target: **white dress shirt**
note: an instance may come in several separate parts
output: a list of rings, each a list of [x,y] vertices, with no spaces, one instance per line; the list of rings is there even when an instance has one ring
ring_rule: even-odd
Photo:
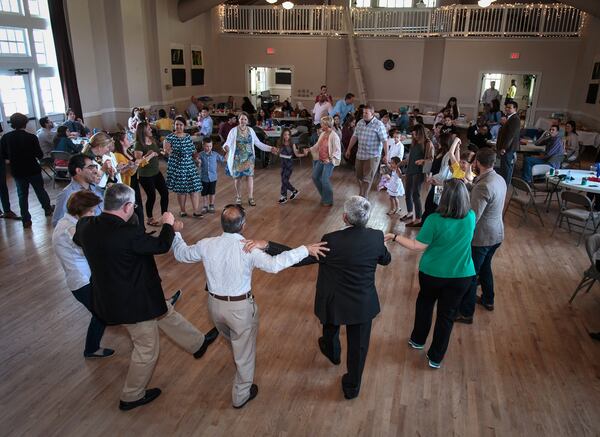
[[[203,262],[206,274],[208,288],[211,293],[221,296],[239,296],[251,291],[252,269],[257,268],[269,273],[276,273],[297,263],[308,255],[307,247],[303,246],[284,252],[276,256],[271,256],[258,249],[254,249],[250,254],[243,251],[244,243],[244,238],[241,234],[225,233],[218,237],[202,239],[192,246],[188,246],[182,238],[181,234],[177,231],[172,247],[176,261],[187,263]]]
[[[323,102],[325,103],[321,103],[319,102],[315,103],[313,110],[313,122],[315,125],[320,123],[321,118],[329,115],[329,113],[332,109],[331,103],[327,101]]]
[[[59,220],[54,230],[52,237],[52,242],[55,253],[65,273],[66,282],[69,290],[73,291],[77,290],[90,283],[91,270],[81,248],[72,241],[78,219],[67,213],[63,218]]]

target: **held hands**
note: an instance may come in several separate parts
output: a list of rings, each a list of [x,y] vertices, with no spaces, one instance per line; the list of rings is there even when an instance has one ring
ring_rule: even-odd
[[[168,224],[172,226],[174,225],[175,221],[175,219],[172,213],[167,211],[168,212],[163,213],[162,218],[163,224]]]
[[[182,221],[175,221],[173,225],[174,231],[177,232],[181,232],[184,226]]]
[[[271,153],[277,155],[279,154],[279,149],[275,147],[271,147]]]
[[[318,243],[314,243],[306,246],[307,250],[308,250],[309,254],[317,259],[321,256],[321,257],[325,257],[327,252],[331,251],[330,250],[329,248],[325,247],[327,244],[327,242],[320,242]]]
[[[395,237],[395,234],[391,233],[388,233],[384,235],[384,242],[393,241]]]
[[[244,243],[243,251],[247,253],[249,253],[254,249],[265,250],[269,243],[265,240],[251,240],[245,239],[240,242]]]
[[[416,160],[415,163],[418,167],[419,166],[424,165],[425,161],[424,159],[419,159],[421,160]]]

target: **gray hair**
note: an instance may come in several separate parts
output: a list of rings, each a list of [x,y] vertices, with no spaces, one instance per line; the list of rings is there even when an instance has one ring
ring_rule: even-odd
[[[346,216],[348,223],[354,226],[361,227],[365,227],[369,219],[371,210],[371,205],[369,201],[363,197],[359,196],[351,196],[344,204],[344,212]]]
[[[124,184],[120,183],[116,183],[107,188],[105,192],[104,199],[104,210],[109,211],[116,211],[122,208],[126,203],[135,203],[135,194],[134,190],[130,187]]]
[[[468,214],[471,209],[469,192],[462,180],[453,178],[445,181],[439,205],[436,211],[438,213],[443,217],[447,218],[462,219]]]

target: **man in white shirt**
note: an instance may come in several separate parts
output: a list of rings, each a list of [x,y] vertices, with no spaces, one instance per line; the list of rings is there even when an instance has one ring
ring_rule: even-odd
[[[252,269],[257,268],[270,273],[276,273],[299,262],[310,254],[318,258],[328,250],[320,243],[303,246],[282,253],[276,256],[271,256],[258,249],[248,252],[244,251],[245,240],[242,234],[245,228],[245,211],[240,205],[227,205],[221,215],[221,222],[224,233],[220,237],[206,238],[191,246],[187,245],[178,231],[172,245],[175,258],[180,262],[189,263],[203,262],[206,274],[209,295],[208,302],[208,311],[216,327],[231,343],[237,370],[234,380],[232,395],[234,408],[240,408],[257,396],[258,386],[253,384],[256,352],[256,339],[258,328],[258,309],[251,291]]]
[[[53,141],[56,134],[52,120],[47,117],[42,117],[39,121],[41,127],[36,133],[39,140],[40,146],[45,158],[49,157],[52,150],[54,150],[54,146]]]
[[[322,117],[327,116],[332,109],[332,105],[327,99],[326,95],[321,94],[318,101],[315,104],[312,112],[313,114],[313,124],[315,125],[319,124]]]
[[[490,88],[489,88],[485,90],[481,99],[482,103],[485,104],[492,105],[492,101],[496,99],[499,100],[499,92],[495,87],[495,81],[491,81],[490,84]]]

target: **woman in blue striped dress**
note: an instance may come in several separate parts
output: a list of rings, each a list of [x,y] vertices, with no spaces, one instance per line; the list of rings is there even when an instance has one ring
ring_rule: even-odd
[[[177,194],[181,217],[187,216],[186,209],[186,204],[187,196],[190,196],[192,203],[194,217],[202,217],[200,210],[200,192],[202,188],[201,180],[194,161],[193,156],[196,151],[195,147],[189,134],[185,133],[184,129],[185,125],[185,119],[182,116],[176,117],[174,125],[175,131],[164,139],[164,151],[169,154],[166,183],[169,190]]]

